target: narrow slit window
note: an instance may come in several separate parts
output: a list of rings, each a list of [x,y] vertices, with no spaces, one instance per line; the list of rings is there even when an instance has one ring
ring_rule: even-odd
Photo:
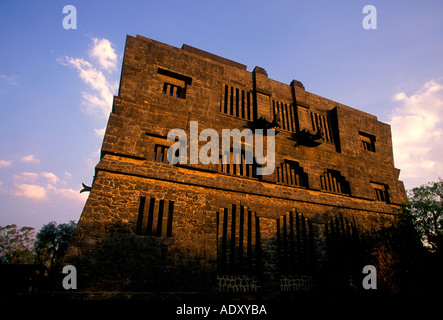
[[[148,235],[162,237],[170,237],[172,236],[174,201],[161,200],[157,201],[154,197],[149,199],[149,209],[147,209],[148,205],[146,197],[140,197],[138,214],[135,232],[140,235]]]
[[[143,222],[144,216],[145,198],[146,197],[140,197],[139,207],[138,216],[136,227],[136,232],[137,234],[141,234],[142,232]]]
[[[310,112],[311,117],[312,129],[315,132],[319,132],[321,133],[323,142],[331,143],[334,144],[332,125],[328,115],[323,115],[318,113],[312,112]]]
[[[255,212],[249,211],[247,207],[240,205],[233,204],[228,208],[222,208],[217,214],[217,262],[219,274],[253,274],[257,273],[259,265],[258,249],[259,247],[259,222]]]
[[[167,237],[171,237],[172,235],[172,227],[173,215],[174,205],[174,201],[169,201],[168,212],[167,227],[167,231],[166,235]]]
[[[231,149],[230,153],[225,153],[219,156],[219,162],[218,171],[222,173],[232,174],[234,175],[246,177],[257,177],[257,171],[258,165],[255,159],[251,154],[247,154],[246,150],[242,149],[234,160],[234,151]],[[253,159],[252,163],[247,163],[245,159]]]
[[[277,182],[292,186],[301,187],[308,187],[308,177],[303,168],[299,164],[298,162],[286,160],[286,161],[280,164],[277,168]]]
[[[222,92],[222,95],[220,111],[225,114],[247,120],[251,120],[251,116],[252,112],[251,110],[252,106],[252,102],[250,92],[246,91],[242,89],[227,85],[224,85]]]
[[[327,169],[320,177],[321,189],[325,191],[342,194],[350,195],[350,185],[348,181],[341,175],[339,171],[331,170]]]

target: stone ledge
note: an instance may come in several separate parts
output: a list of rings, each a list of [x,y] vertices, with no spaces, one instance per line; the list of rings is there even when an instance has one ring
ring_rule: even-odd
[[[208,188],[245,193],[253,195],[283,199],[334,207],[350,209],[361,210],[386,214],[395,214],[394,209],[392,206],[379,202],[358,198],[308,189],[292,187],[245,178],[210,172],[199,171],[183,167],[178,167],[156,162],[139,160],[108,154],[106,154],[101,160],[95,169],[120,174],[132,175],[144,178],[153,179],[170,182],[204,187]],[[218,179],[213,179],[215,175]]]

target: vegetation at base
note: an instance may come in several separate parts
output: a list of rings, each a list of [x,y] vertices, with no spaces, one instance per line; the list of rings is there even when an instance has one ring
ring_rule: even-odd
[[[53,290],[59,286],[62,266],[62,261],[72,238],[76,225],[73,220],[68,223],[58,224],[52,221],[42,227],[36,235],[33,227],[22,227],[19,230],[15,224],[8,225],[4,227],[0,227],[0,265],[2,272],[0,276],[3,286],[0,291],[4,293],[15,291]]]

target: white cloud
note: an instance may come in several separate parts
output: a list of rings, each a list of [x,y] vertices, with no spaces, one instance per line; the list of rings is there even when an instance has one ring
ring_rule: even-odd
[[[63,65],[70,66],[77,70],[81,80],[88,86],[89,90],[81,92],[83,109],[86,114],[98,116],[102,118],[107,117],[111,111],[113,100],[113,95],[117,92],[118,86],[118,79],[113,79],[116,77],[110,73],[116,69],[117,59],[117,55],[114,50],[110,41],[106,39],[92,38],[93,43],[89,51],[89,56],[93,63],[83,58],[75,58],[66,56],[64,60],[60,61]],[[101,70],[108,71],[107,77]]]
[[[49,198],[59,197],[70,200],[81,201],[85,201],[88,195],[83,193],[79,194],[80,188],[76,190],[70,188],[60,187],[60,185],[66,186],[66,181],[61,180],[53,172],[42,172],[38,173],[26,172],[22,172],[21,174],[13,176],[13,188],[9,193],[15,196],[24,197],[36,200],[45,201],[49,200]],[[66,177],[71,178],[72,176],[69,172],[65,172]],[[8,192],[2,188],[3,182],[0,186],[0,191]]]
[[[3,168],[8,167],[12,165],[12,160],[0,160],[0,168]]]
[[[48,185],[46,189],[54,194],[54,195],[63,197],[63,198],[71,200],[84,202],[87,198],[88,194],[78,192],[81,190],[76,190],[69,188],[62,188],[56,187],[52,185]]]
[[[37,164],[41,161],[39,159],[35,158],[35,156],[31,154],[32,155],[23,156],[20,160],[23,162],[28,163]]]
[[[94,129],[95,134],[99,137],[103,138],[103,137],[105,133],[106,128],[102,128],[104,129]]]
[[[86,160],[86,165],[87,163],[88,168],[92,169],[96,166],[100,159],[101,148],[99,148],[92,152],[91,152]]]
[[[59,178],[53,173],[47,172],[43,172],[42,171],[41,176],[47,179],[48,181],[48,183],[55,184],[59,181]]]
[[[114,50],[110,41],[106,39],[93,38],[93,44],[90,50],[90,56],[97,61],[102,68],[110,71],[116,68],[117,60],[117,55]]]
[[[0,77],[0,79],[2,79],[9,83],[11,85],[18,85],[18,80],[19,80],[18,76],[14,75],[9,76],[1,74]]]
[[[82,91],[83,104],[85,107],[84,112],[91,115],[97,115],[102,117],[108,115],[112,107],[113,95],[117,88],[117,83],[110,83],[104,75],[103,72],[97,69],[89,62],[83,59],[66,57],[66,62],[73,67],[79,72],[79,76],[85,84],[87,84],[89,88],[93,93]]]
[[[27,172],[23,172],[19,175],[13,175],[13,184],[14,188],[11,192],[12,195],[22,197],[28,198],[41,201],[48,201],[47,191],[44,187],[38,184],[40,179],[41,175],[37,173]]]
[[[32,182],[32,183],[36,182],[39,177],[39,174],[35,173],[28,172],[24,172],[20,175],[14,175],[14,181],[23,182]]]
[[[396,166],[401,170],[401,179],[410,179],[416,183],[422,184],[436,179],[443,174],[443,161],[441,156],[443,149],[443,85],[433,80],[431,80],[410,96],[403,92],[397,93],[394,98],[400,105],[392,112],[391,117],[392,136]]]
[[[11,193],[16,196],[21,196],[37,200],[44,201],[48,200],[47,194],[45,188],[42,187],[37,185],[25,184],[16,184],[15,187],[16,189]]]

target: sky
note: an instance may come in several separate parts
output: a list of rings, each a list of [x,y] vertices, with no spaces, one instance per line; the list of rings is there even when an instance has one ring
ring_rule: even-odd
[[[395,166],[401,170],[400,178],[408,190],[443,177],[443,41],[443,1],[296,0],[153,1],[98,1],[16,1],[0,1],[0,225],[32,226],[37,230],[50,221],[61,223],[79,219],[88,194],[80,192],[82,183],[91,184],[113,98],[117,94],[126,35],[141,35],[179,48],[184,43],[247,65],[250,72],[256,65],[265,68],[270,78],[288,84],[294,79],[302,82],[307,91],[375,115],[380,121],[391,124]],[[377,11],[362,13],[365,5],[372,5]],[[75,7],[76,20],[72,11],[62,11],[67,4]],[[375,29],[366,29],[362,23],[366,18]],[[77,28],[65,29],[66,24],[73,26],[75,20]]]

